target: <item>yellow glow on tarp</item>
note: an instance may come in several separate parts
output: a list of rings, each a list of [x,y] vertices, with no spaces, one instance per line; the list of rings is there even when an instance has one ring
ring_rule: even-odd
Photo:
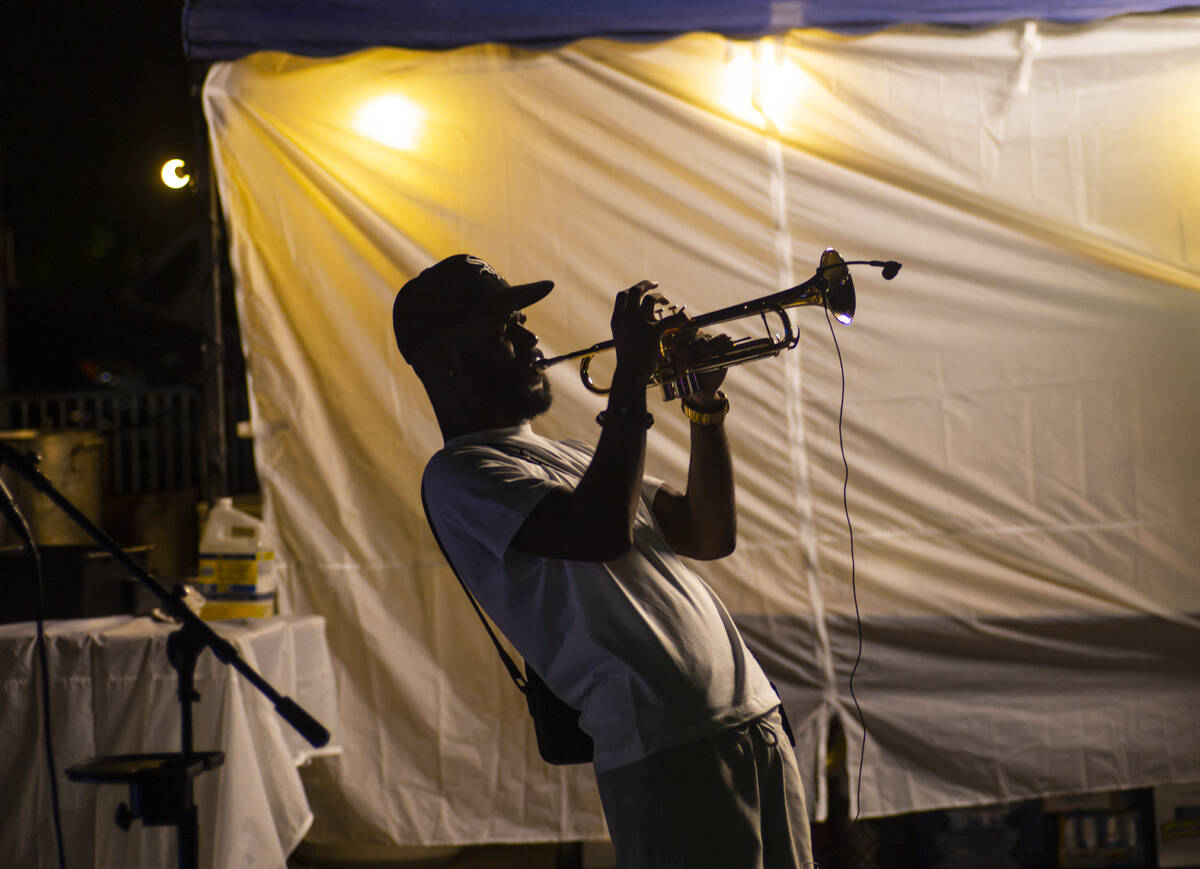
[[[160,173],[162,182],[168,187],[174,189],[179,189],[187,185],[190,180],[190,175],[182,171],[185,167],[185,163],[182,159],[174,158],[165,162],[162,167]]]
[[[426,113],[423,109],[407,97],[397,94],[387,94],[372,99],[363,105],[355,116],[354,127],[359,133],[379,143],[398,150],[412,150],[417,146]]]
[[[811,86],[811,79],[789,59],[782,46],[772,39],[764,39],[753,42],[728,42],[726,52],[726,60],[716,96],[717,103],[728,112],[741,120],[757,124],[765,122],[771,126],[779,126],[787,120],[798,102]]]

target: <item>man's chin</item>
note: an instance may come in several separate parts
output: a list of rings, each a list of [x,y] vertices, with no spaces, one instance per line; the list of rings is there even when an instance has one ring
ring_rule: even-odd
[[[525,412],[524,419],[530,420],[548,411],[553,403],[553,395],[548,380],[543,379],[542,383],[526,391],[523,396],[523,408]]]

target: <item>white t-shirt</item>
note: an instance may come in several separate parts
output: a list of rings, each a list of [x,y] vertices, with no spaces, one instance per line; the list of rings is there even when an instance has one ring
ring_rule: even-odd
[[[508,548],[511,540],[542,497],[555,485],[574,489],[592,459],[592,448],[584,444],[546,440],[526,425],[476,433],[449,441],[428,463],[422,483],[433,525],[452,562],[489,616],[556,694],[581,712],[580,725],[595,741],[594,767],[600,772],[642,759],[654,752],[695,741],[765,713],[779,703],[772,687],[719,599],[669,547],[650,508],[660,482],[647,478],[633,528],[633,548],[619,559],[604,563],[542,558]]]

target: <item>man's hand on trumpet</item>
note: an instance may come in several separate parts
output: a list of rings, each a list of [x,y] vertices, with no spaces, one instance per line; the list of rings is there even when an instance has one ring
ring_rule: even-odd
[[[685,372],[705,367],[706,362],[727,353],[733,347],[733,340],[726,334],[713,335],[700,330],[689,330],[685,328],[677,331],[668,337],[669,347],[669,357],[674,366],[677,378],[682,378]],[[698,411],[707,411],[723,403],[717,394],[726,376],[727,367],[717,367],[694,373],[695,389],[687,398],[688,404]]]
[[[628,366],[643,388],[650,380],[656,369],[660,355],[660,347],[665,333],[684,324],[687,318],[682,312],[670,307],[665,297],[655,291],[657,282],[645,280],[616,295],[611,323],[611,327],[618,366]]]

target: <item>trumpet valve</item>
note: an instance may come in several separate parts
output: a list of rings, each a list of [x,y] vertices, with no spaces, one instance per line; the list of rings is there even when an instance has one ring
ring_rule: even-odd
[[[683,376],[660,383],[660,390],[664,401],[669,401],[699,392],[699,387],[695,373],[685,372]]]
[[[663,401],[670,401],[698,392],[700,387],[697,373],[692,371],[677,371],[673,365],[663,365],[656,373],[654,381],[659,386]]]

